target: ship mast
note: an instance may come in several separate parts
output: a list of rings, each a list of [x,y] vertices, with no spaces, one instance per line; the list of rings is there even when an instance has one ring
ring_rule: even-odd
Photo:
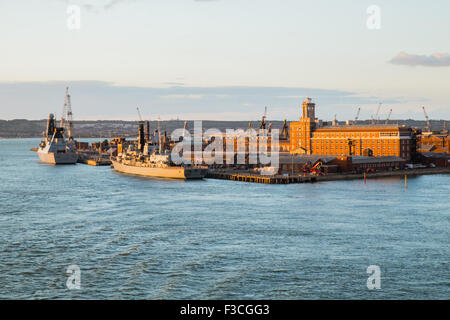
[[[72,138],[73,120],[71,104],[71,101],[69,91],[69,87],[66,87],[66,93],[64,101],[63,110],[62,116],[60,122],[60,127],[67,131],[68,138],[69,140]]]
[[[163,153],[162,152],[161,139],[160,124],[160,117],[158,117],[158,132],[159,138],[158,136],[159,142],[159,154]]]

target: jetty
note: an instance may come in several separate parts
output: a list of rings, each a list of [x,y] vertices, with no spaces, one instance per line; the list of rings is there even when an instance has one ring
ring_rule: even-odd
[[[316,176],[306,176],[284,175],[264,175],[247,172],[220,172],[209,170],[207,171],[206,178],[226,180],[245,182],[257,183],[270,184],[280,184],[303,183],[308,183],[315,182],[317,178]]]
[[[360,180],[389,177],[399,177],[423,175],[436,174],[450,174],[450,168],[426,168],[420,169],[401,170],[380,172],[360,173],[342,173],[322,175],[263,175],[249,172],[218,171],[209,169],[205,178],[244,182],[268,184],[281,184],[304,183],[311,183],[325,181],[352,180]]]
[[[111,160],[99,158],[95,159],[90,159],[80,158],[82,159],[78,159],[78,163],[87,164],[87,165],[96,166],[109,166],[112,164]]]

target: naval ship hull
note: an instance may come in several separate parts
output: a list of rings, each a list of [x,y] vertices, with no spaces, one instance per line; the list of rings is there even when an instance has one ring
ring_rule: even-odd
[[[112,159],[112,164],[115,170],[122,173],[151,177],[167,178],[176,179],[200,179],[204,178],[205,174],[204,169],[198,168],[187,168],[176,166],[163,168],[151,167],[129,166],[116,161]]]
[[[76,164],[78,159],[78,155],[77,154],[73,152],[57,153],[51,152],[47,152],[40,150],[37,151],[38,155],[41,162],[49,164],[56,164],[54,165],[63,164]]]

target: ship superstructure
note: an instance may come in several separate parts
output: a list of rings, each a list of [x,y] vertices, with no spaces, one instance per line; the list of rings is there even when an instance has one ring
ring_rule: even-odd
[[[64,128],[56,127],[56,120],[53,114],[49,114],[47,122],[47,128],[45,133],[44,140],[40,144],[38,148],[37,152],[41,161],[45,163],[52,164],[74,164],[77,162],[78,156],[74,147],[72,143],[64,138]]]
[[[78,157],[72,138],[72,127],[73,129],[72,112],[70,98],[68,88],[66,88],[66,93],[64,101],[63,111],[59,127],[56,126],[56,119],[53,113],[48,115],[47,125],[43,140],[38,147],[37,152],[41,161],[50,164],[76,164]],[[67,141],[64,135],[67,130],[69,136]]]

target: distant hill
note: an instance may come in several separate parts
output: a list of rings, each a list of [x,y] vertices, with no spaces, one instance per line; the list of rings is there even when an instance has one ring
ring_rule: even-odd
[[[136,137],[138,125],[136,121],[106,120],[97,120],[95,121],[75,121],[73,135],[78,138],[116,137],[114,136],[132,137]],[[0,120],[0,138],[34,138],[41,137],[46,127],[46,120],[32,120],[19,119],[15,120]],[[224,132],[227,129],[248,128],[249,121],[216,121],[204,120],[202,123],[203,129],[216,128]],[[168,121],[160,121],[160,127],[162,131],[166,130],[169,135],[175,128],[183,128],[184,121],[180,120],[172,120]],[[423,128],[427,125],[425,121],[409,120],[393,120],[389,123],[397,123],[401,125],[406,125],[415,128]],[[432,130],[441,130],[444,124],[444,120],[431,120]],[[267,121],[272,123],[273,128],[281,128],[283,121]],[[158,126],[158,121],[151,121],[151,131],[155,130]],[[251,121],[252,128],[258,128],[260,123],[259,121]],[[191,131],[193,128],[193,121],[187,121],[187,126]],[[358,121],[358,123],[365,124],[370,124],[370,120]]]

